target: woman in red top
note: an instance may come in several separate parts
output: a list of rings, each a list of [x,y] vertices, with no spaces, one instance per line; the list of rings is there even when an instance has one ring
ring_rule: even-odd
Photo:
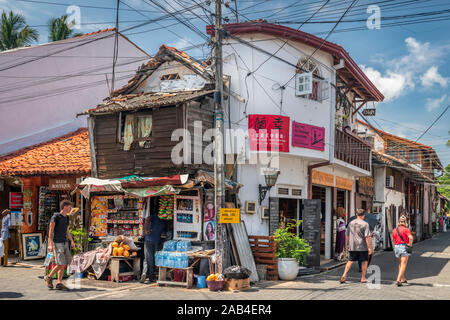
[[[410,254],[406,251],[406,245],[412,246],[413,242],[413,237],[409,229],[407,224],[407,220],[406,216],[402,215],[399,219],[397,226],[393,231],[394,249],[395,255],[399,260],[399,271],[397,279],[397,286],[402,286],[402,284],[407,282],[404,276],[405,274],[406,268]],[[397,231],[398,228],[399,234]]]

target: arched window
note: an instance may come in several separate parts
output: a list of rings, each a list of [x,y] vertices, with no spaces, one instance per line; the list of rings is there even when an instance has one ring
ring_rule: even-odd
[[[302,96],[302,97],[317,101],[319,100],[319,91],[320,81],[321,80],[317,79],[321,77],[320,69],[317,63],[312,60],[313,59],[309,59],[306,57],[302,57],[297,64],[296,72],[302,74],[300,73],[310,72],[313,74],[312,87],[312,92],[311,94]]]

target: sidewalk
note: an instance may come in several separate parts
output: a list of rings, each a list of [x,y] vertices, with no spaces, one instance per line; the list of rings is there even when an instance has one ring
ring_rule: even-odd
[[[318,274],[302,276],[295,281],[260,281],[249,290],[237,293],[229,292],[211,292],[207,289],[188,289],[168,286],[160,287],[150,284],[142,284],[133,282],[112,284],[105,281],[101,282],[81,280],[81,288],[65,292],[47,289],[43,279],[43,269],[37,267],[11,266],[0,269],[0,299],[38,299],[45,300],[54,299],[83,300],[122,299],[145,300],[221,300],[225,299],[240,300],[374,300],[402,299],[406,300],[425,299],[430,300],[441,299],[450,300],[450,232],[439,234],[432,238],[419,243],[415,244],[406,273],[406,277],[409,283],[402,288],[395,285],[398,268],[393,252],[383,252],[373,257],[372,266],[379,267],[381,278],[380,287],[373,288],[359,282],[361,276],[356,263],[352,268],[345,284],[338,283],[343,271],[342,266]]]

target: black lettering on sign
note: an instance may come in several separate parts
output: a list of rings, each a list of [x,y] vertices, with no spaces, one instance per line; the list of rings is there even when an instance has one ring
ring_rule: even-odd
[[[308,267],[320,266],[320,217],[321,201],[318,199],[307,199],[303,201],[304,205],[303,218],[303,237],[309,244],[312,248],[307,260]]]
[[[275,231],[279,226],[279,198],[277,197],[270,197],[269,200],[269,235],[273,235]]]

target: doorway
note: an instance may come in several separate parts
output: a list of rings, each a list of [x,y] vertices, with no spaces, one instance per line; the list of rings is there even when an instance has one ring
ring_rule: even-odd
[[[321,233],[320,237],[321,241],[320,248],[320,253],[321,255],[325,255],[325,248],[326,236],[325,238],[326,232],[325,233],[326,225],[325,221],[326,213],[326,187],[312,186],[312,199],[319,199],[321,202],[321,216],[320,218],[321,222],[320,233]]]
[[[301,205],[301,199],[285,198],[279,198],[279,223],[283,222],[286,226],[287,223],[295,223],[295,220],[302,220]],[[302,230],[302,226],[299,228],[293,228],[289,229],[289,233],[290,232],[297,235],[301,237],[303,233]]]

